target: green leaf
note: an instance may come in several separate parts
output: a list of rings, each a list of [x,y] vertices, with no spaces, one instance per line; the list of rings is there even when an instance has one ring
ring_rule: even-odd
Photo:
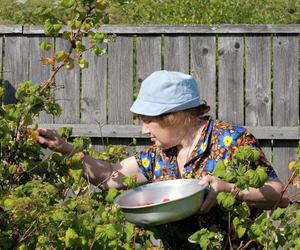
[[[218,161],[212,173],[212,175],[217,176],[215,177],[223,178],[221,179],[225,178],[226,174],[226,167],[223,161],[219,160],[221,161]]]
[[[236,201],[234,195],[230,193],[229,193],[222,192],[217,195],[217,200],[218,204],[222,206],[227,210],[231,210]]]
[[[244,237],[242,236],[244,235],[246,231],[246,227],[244,227],[244,223],[237,217],[236,216],[233,220],[233,228],[235,233],[237,234],[238,238]]]
[[[55,57],[58,62],[60,62],[68,58],[69,57],[69,53],[68,53],[64,51],[56,51],[55,53]]]
[[[245,174],[246,177],[247,175],[249,182],[249,186],[252,187],[260,187],[261,182],[259,176],[256,172],[255,170],[251,169],[249,169]]]
[[[47,41],[42,41],[40,44],[40,48],[45,51],[47,51],[51,49],[52,47],[52,43]]]
[[[265,183],[265,181],[267,181],[269,177],[268,176],[266,172],[266,169],[263,167],[259,166],[258,168],[257,166],[256,172],[258,175],[261,182],[261,185]]]
[[[255,148],[251,148],[251,150],[248,158],[251,162],[255,163],[256,162],[260,159],[260,152],[259,150]]]
[[[271,219],[277,220],[279,219],[284,215],[285,211],[285,210],[281,208],[278,208],[273,212],[271,217],[273,218]]]
[[[67,139],[71,136],[73,128],[71,127],[59,127],[57,131],[60,136],[65,139]]]
[[[74,181],[78,183],[80,180],[82,176],[83,172],[83,170],[81,169],[69,169],[68,172],[70,176],[74,179]]]
[[[80,59],[79,58],[78,63],[81,69],[85,69],[88,68],[89,64],[86,60],[82,59]]]
[[[86,48],[82,43],[81,41],[76,41],[76,49],[74,49],[78,52],[83,52],[87,49]]]
[[[51,20],[46,20],[45,23],[44,28],[44,32],[46,36],[58,36],[59,33],[62,26],[59,24],[53,24],[49,21]]]
[[[77,245],[78,239],[79,237],[75,230],[71,228],[68,228],[65,234],[65,243],[66,247],[73,247]]]
[[[76,2],[76,0],[62,0],[61,2],[62,6],[67,7],[65,8],[69,8],[73,6]]]
[[[0,88],[0,99],[5,93],[5,88],[1,87]]]
[[[135,226],[133,224],[127,223],[126,226],[126,231],[125,229],[126,235],[126,241],[128,242],[132,242],[130,241],[134,238],[135,234]]]
[[[119,193],[119,191],[115,188],[110,188],[108,191],[108,193],[105,198],[106,201],[110,203],[112,203]]]

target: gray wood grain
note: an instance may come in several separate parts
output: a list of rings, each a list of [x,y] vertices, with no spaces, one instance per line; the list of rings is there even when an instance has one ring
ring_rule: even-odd
[[[279,141],[274,141],[273,146],[273,166],[280,180],[284,183],[286,183],[288,179],[291,174],[291,172],[288,167],[288,163],[293,160],[297,160],[297,150],[299,143],[300,142],[296,140],[288,141],[277,140]],[[289,188],[288,193],[292,194],[295,189],[293,188]]]
[[[271,69],[270,62],[271,64],[270,51],[270,36],[260,35],[262,36],[246,36],[246,67],[245,110],[245,115],[246,125],[253,126],[271,126],[271,76]]]
[[[61,116],[55,118],[55,123],[79,123],[80,119],[80,70],[79,66],[78,66],[75,61],[75,65],[74,69],[70,70],[63,68],[59,71],[55,80],[57,88],[55,98],[57,102],[63,107],[63,111]],[[56,49],[57,51],[61,50],[68,51],[70,46],[68,42],[60,38],[56,38]]]
[[[23,29],[22,25],[0,25],[0,34],[20,34],[22,33],[22,29]]]
[[[194,33],[199,34],[238,34],[245,33],[243,34],[272,33],[282,33],[286,34],[291,33],[293,34],[300,33],[300,24],[276,25],[271,24],[265,25],[266,24],[258,25],[240,24],[236,25],[230,24],[222,24],[220,25],[101,25],[100,31],[111,34],[178,34],[190,34]],[[26,34],[44,34],[43,26],[23,26],[23,33]],[[0,32],[7,33],[13,26],[0,26]],[[67,27],[63,27],[62,30],[67,30]],[[22,32],[21,28],[19,32]]]
[[[133,26],[117,25],[103,25],[100,30],[107,33],[124,34],[136,34],[145,33],[156,34],[160,33],[171,34],[190,34],[194,33],[221,34],[226,34],[255,33],[253,34],[260,33],[300,33],[300,24],[282,25],[246,25],[248,24],[240,25],[225,24],[221,25],[137,25]]]
[[[2,36],[0,36],[0,53],[1,51],[0,58],[0,65],[1,69],[0,86],[2,86],[3,79],[2,75],[3,67],[2,68],[3,64],[2,58],[4,46],[3,45],[4,37]],[[2,96],[0,99],[1,100],[0,102],[2,103]]]
[[[137,39],[136,56],[137,54],[137,71],[136,75],[137,91],[139,90],[141,82],[148,76],[155,71],[162,69],[161,68],[161,37],[159,36],[139,36]]]
[[[177,71],[185,73],[189,73],[189,37],[187,36],[173,35],[168,35],[164,36],[164,69],[168,70]]]
[[[28,37],[20,36],[5,36],[4,69],[4,80],[3,84],[6,89],[6,93],[4,97],[4,103],[15,103],[15,92],[20,82],[24,81],[29,79],[29,63],[30,59],[29,54],[29,42]]]
[[[98,124],[89,124],[39,124],[40,127],[50,128],[69,127],[73,127],[73,136],[79,136],[102,137],[114,137],[127,138],[131,137],[136,138],[144,138],[148,136],[141,133],[141,125],[118,125],[108,124],[102,126]],[[245,126],[257,139],[266,140],[288,140],[286,141],[299,140],[300,136],[298,127],[253,127]]]
[[[273,43],[274,50],[273,51],[274,59],[273,57],[274,69],[274,115],[274,120],[273,124],[277,126],[297,126],[299,121],[299,99],[298,76],[299,45],[297,44],[299,43],[298,36],[275,36]]]
[[[191,38],[191,49],[190,53],[191,59],[191,74],[194,76],[198,83],[200,94],[200,98],[206,101],[211,108],[209,114],[216,118],[216,40],[215,36],[202,36],[192,35]]]
[[[244,100],[243,87],[243,56],[244,42],[242,36],[223,35],[219,36],[218,53],[219,63],[218,96],[218,118],[225,121],[230,122],[234,124],[243,125],[244,114],[243,105]]]
[[[106,116],[107,116],[106,106],[107,104],[107,53],[101,56],[97,56],[89,51],[84,53],[84,57],[89,63],[89,68],[82,70],[82,101],[81,118],[81,122],[85,124],[89,123],[93,123],[106,124],[107,122]],[[88,49],[90,45],[87,39],[84,39],[84,43]],[[101,46],[107,50],[107,44],[104,44]]]
[[[133,78],[132,74],[133,70],[133,49],[132,38],[129,36],[118,36],[114,42],[109,43],[108,48],[109,57],[108,62],[108,123],[113,124],[130,124],[132,120],[132,115],[129,110],[132,104],[133,88],[132,86]]]
[[[51,69],[51,66],[47,65],[43,65],[41,64],[41,60],[42,58],[51,57],[52,54],[51,51],[42,51],[39,46],[42,41],[54,42],[54,38],[47,38],[39,36],[31,36],[27,39],[29,39],[29,56],[30,60],[29,65],[29,79],[34,83],[40,83],[44,81],[49,78]],[[49,115],[44,112],[42,112],[39,116],[39,117],[38,121],[42,123],[49,123],[53,121],[53,116]]]
[[[270,36],[262,34],[263,35],[247,35],[245,38],[246,77],[245,82],[245,124],[249,126],[271,126],[271,104],[272,100],[271,93],[271,59]],[[270,140],[264,142],[262,148],[268,160],[272,163],[272,143]]]
[[[276,126],[299,126],[299,100],[298,77],[298,69],[299,53],[298,36],[284,36],[278,35],[274,37],[273,43],[274,85],[273,123]],[[290,173],[287,169],[288,164],[291,160],[296,159],[297,143],[292,144],[285,141],[275,141],[273,145],[274,147],[273,151],[274,155],[274,167],[282,180],[286,181]]]

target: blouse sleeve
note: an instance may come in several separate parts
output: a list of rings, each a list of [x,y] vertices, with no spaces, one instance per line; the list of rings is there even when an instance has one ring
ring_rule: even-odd
[[[139,168],[142,173],[147,179],[149,181],[151,181],[153,178],[153,173],[155,162],[155,147],[152,147],[152,146],[147,149],[142,151],[137,152],[135,155]]]
[[[260,157],[253,167],[254,169],[259,166],[262,166],[267,168],[267,173],[270,179],[274,179],[277,178],[277,175],[270,163],[266,157],[260,146],[258,141],[250,132],[246,130],[238,140],[238,147],[249,146],[257,148],[260,152]]]

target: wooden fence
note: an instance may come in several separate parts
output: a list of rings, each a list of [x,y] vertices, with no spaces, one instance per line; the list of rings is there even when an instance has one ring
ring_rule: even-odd
[[[300,25],[231,25],[209,26],[102,26],[102,32],[117,35],[115,41],[105,44],[108,53],[101,57],[96,57],[89,53],[84,54],[90,65],[88,69],[82,70],[77,67],[72,71],[63,70],[56,78],[57,85],[64,85],[64,88],[59,88],[56,93],[56,98],[63,107],[63,114],[57,118],[41,115],[40,121],[43,127],[73,126],[74,136],[91,136],[95,145],[101,145],[101,138],[109,138],[108,143],[130,143],[136,137],[139,145],[150,143],[141,133],[139,125],[133,125],[133,117],[129,110],[134,98],[134,90],[138,89],[143,79],[155,70],[165,69],[179,71],[192,74],[198,80],[202,97],[211,107],[211,115],[218,119],[245,126],[260,140],[265,152],[282,180],[285,181],[288,175],[287,165],[289,161],[296,158],[299,136],[298,128],[299,122],[299,41]],[[47,79],[49,75],[49,68],[40,65],[40,58],[47,54],[39,50],[39,43],[43,40],[53,40],[57,49],[66,48],[66,42],[60,38],[45,38],[42,27],[32,26],[0,26],[1,66],[4,72],[2,82],[8,89],[4,102],[13,102],[15,90],[19,82],[28,79],[38,82]]]

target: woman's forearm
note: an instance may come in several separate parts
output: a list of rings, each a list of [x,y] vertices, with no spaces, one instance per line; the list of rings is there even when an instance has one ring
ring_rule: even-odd
[[[276,204],[279,199],[281,199],[279,204],[277,204],[281,207],[285,207],[289,204],[289,200],[287,194],[285,193],[281,198],[281,192],[283,188],[283,186],[279,180],[268,180],[262,187],[258,189],[256,188],[249,188],[249,190],[244,190],[240,191],[237,195],[237,200],[239,201],[243,201],[247,202],[250,206],[263,209],[272,209]]]

